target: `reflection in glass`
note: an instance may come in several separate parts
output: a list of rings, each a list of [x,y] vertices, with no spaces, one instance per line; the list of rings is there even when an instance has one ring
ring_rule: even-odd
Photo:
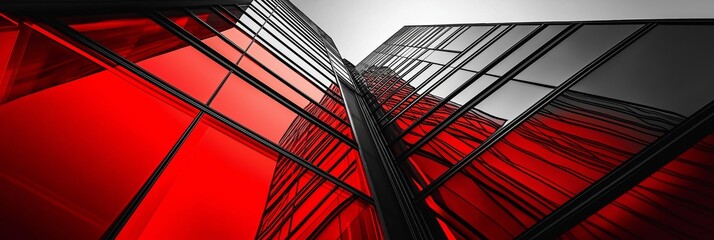
[[[175,144],[197,113],[195,109],[172,97],[121,68],[110,68],[82,50],[35,26],[29,20],[14,27],[0,29],[0,35],[7,36],[7,32],[19,30],[23,36],[12,41],[8,66],[0,71],[2,92],[8,94],[0,104],[0,190],[1,233],[5,239],[25,239],[29,238],[98,239],[115,220]]]
[[[586,25],[579,29],[514,78],[518,79],[553,86],[557,86],[566,80],[578,71],[640,27],[642,25]]]

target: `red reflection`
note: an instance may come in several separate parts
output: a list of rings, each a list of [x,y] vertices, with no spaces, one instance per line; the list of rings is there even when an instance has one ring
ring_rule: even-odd
[[[349,136],[350,131],[343,130],[350,127],[342,122],[338,121],[336,117],[330,113],[339,113],[344,112],[344,106],[333,101],[334,100],[324,95],[319,103],[319,105],[332,111],[329,113],[299,94],[287,85],[276,78],[265,69],[260,66],[254,61],[249,58],[244,58],[239,62],[238,66],[247,72],[258,80],[289,100],[293,103],[304,109],[309,113],[331,126],[336,130],[344,133],[344,135]]]
[[[226,128],[224,124],[210,117],[204,117],[199,123],[151,190],[118,237],[120,239],[251,239],[255,237],[267,198],[270,185],[278,154],[263,145],[240,133]]]
[[[195,9],[191,11],[194,13],[202,20],[214,29],[219,32],[238,46],[243,50],[247,49],[252,40],[247,34],[238,28],[236,26],[235,22],[231,23],[214,12],[208,9]]]
[[[271,98],[242,79],[235,75],[231,74],[210,106],[223,114],[273,142],[278,143],[285,133],[290,125],[298,115]]]
[[[144,17],[132,15],[119,15],[111,17],[89,17],[64,19],[71,27],[143,68],[152,74],[167,82],[195,98],[201,101],[206,102],[216,89],[218,85],[228,73],[226,69],[184,42],[151,20]]]
[[[300,167],[295,163],[285,158],[280,158],[274,175],[268,200],[256,239],[333,239],[341,237],[348,239],[382,239],[381,233],[373,208],[335,185]]]
[[[714,155],[714,135],[710,135],[669,163],[632,189],[560,237],[567,239],[637,238],[646,239],[710,239],[712,232],[711,227],[714,223],[714,216],[711,201],[714,194],[714,175],[712,171]]]
[[[114,69],[106,70],[103,63],[90,61],[83,57],[87,54],[64,42],[58,42],[56,37],[21,24],[20,31],[25,37],[17,39],[15,46],[33,45],[27,48],[11,47],[12,55],[19,57],[11,59],[0,85],[7,87],[8,92],[17,93],[13,100],[0,105],[0,154],[0,193],[0,213],[13,218],[0,217],[0,235],[9,239],[41,238],[98,239],[125,207],[179,138],[195,115],[195,110],[162,93],[156,88],[122,74]],[[56,70],[61,65],[66,72]],[[84,71],[71,72],[79,69],[88,69]]]
[[[184,29],[200,40],[208,46],[215,50],[233,63],[237,62],[241,54],[237,49],[227,43],[213,32],[192,17],[188,16],[188,12],[178,11],[168,11],[163,14],[176,24]]]
[[[450,229],[467,238],[486,238],[501,239],[514,237],[552,211],[662,135],[684,118],[681,116],[647,107],[621,101],[567,91],[550,105],[509,133],[431,195],[428,204]]]

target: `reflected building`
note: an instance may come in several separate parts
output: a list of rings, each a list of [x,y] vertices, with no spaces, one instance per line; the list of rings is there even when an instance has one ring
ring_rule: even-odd
[[[657,20],[404,26],[356,66],[342,58],[330,37],[290,2],[284,0],[226,1],[11,1],[0,5],[0,140],[0,237],[11,239],[42,238],[98,239],[516,239],[683,238],[706,239],[713,234],[707,226],[714,224],[712,160],[714,156],[714,82],[708,78],[714,63],[714,22],[707,20]]]

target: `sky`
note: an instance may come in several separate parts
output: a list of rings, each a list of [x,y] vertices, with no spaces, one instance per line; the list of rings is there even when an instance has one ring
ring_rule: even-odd
[[[597,20],[658,18],[714,18],[714,0],[538,0],[369,0],[290,0],[327,33],[332,37],[342,56],[355,64],[359,62],[400,28],[406,25],[445,24],[464,23],[482,23],[550,21]]]

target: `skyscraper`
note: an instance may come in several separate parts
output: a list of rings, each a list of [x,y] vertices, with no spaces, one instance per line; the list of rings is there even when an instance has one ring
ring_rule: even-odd
[[[713,82],[708,71],[714,63],[714,22],[709,20],[669,20],[405,26],[356,66],[342,59],[330,37],[286,0],[225,1],[136,1],[12,1],[0,5],[0,208],[0,236],[6,238],[137,239],[376,239],[645,238],[707,238],[714,219],[711,161],[714,157]]]

